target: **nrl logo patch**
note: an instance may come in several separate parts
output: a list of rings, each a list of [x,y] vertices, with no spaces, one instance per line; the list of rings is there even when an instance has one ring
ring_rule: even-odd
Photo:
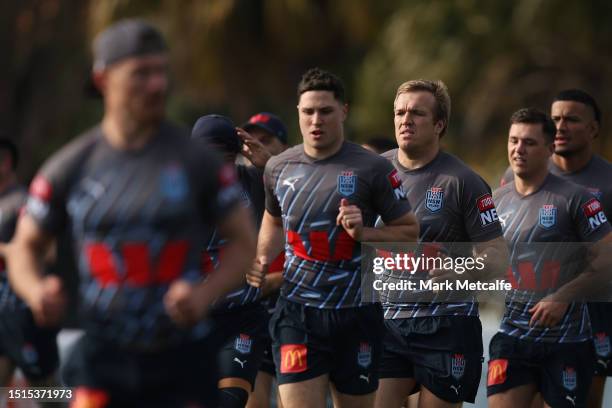
[[[594,342],[595,348],[597,355],[603,357],[607,357],[610,353],[611,349],[610,338],[604,333],[596,333],[594,337]]]
[[[371,350],[371,346],[367,343],[364,342],[360,343],[359,351],[357,355],[357,359],[358,365],[362,367],[363,368],[367,368],[371,365],[372,357]]]
[[[552,227],[556,224],[557,208],[553,205],[543,205],[539,212],[539,225],[545,229],[548,229]]]
[[[338,191],[341,195],[346,197],[350,196],[355,193],[357,181],[357,177],[353,171],[343,171],[338,177]]]
[[[443,208],[444,204],[444,192],[442,188],[438,187],[432,187],[427,190],[426,195],[425,206],[429,211],[433,212],[437,212]]]
[[[562,376],[563,385],[568,391],[572,391],[576,388],[577,384],[577,375],[575,369],[571,367],[568,367],[563,371]]]
[[[235,350],[242,354],[248,354],[251,352],[252,346],[252,339],[246,334],[240,334],[235,340],[235,347],[234,345]]]
[[[466,362],[465,358],[463,354],[456,354],[452,357],[451,362],[451,375],[457,380],[459,380],[464,374]]]

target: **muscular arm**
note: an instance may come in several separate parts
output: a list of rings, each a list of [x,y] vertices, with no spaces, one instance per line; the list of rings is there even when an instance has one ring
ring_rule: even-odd
[[[210,299],[215,299],[224,295],[237,287],[244,282],[244,278],[255,254],[255,230],[247,209],[239,205],[236,210],[232,212],[218,228],[221,236],[227,239],[227,245],[224,246],[224,252],[221,258],[219,267],[202,285],[202,289],[203,295]]]
[[[595,289],[609,284],[610,280],[610,276],[607,271],[611,271],[612,261],[611,257],[612,251],[612,233],[608,233],[604,238],[592,245],[589,251],[590,260],[589,265],[585,271],[581,273],[575,278],[561,287],[554,293],[542,299],[529,311],[532,315],[530,325],[538,324],[546,327],[550,327],[556,325],[564,315],[570,302],[577,300],[584,299]]]
[[[43,261],[53,246],[53,240],[51,236],[43,231],[30,216],[26,214],[19,219],[14,237],[7,249],[7,263],[9,280],[14,290],[30,307],[37,322],[42,325],[52,325],[58,323],[63,314],[66,303],[66,298],[62,289],[61,280],[55,276],[43,276]]]
[[[491,280],[500,278],[504,276],[509,265],[509,253],[508,246],[503,237],[498,237],[494,239],[484,242],[474,243],[474,256],[477,257],[483,258],[485,267],[482,271],[472,270],[471,274],[474,280]]]
[[[374,228],[364,227],[361,236],[361,241],[366,242],[416,242],[419,235],[419,226],[416,217],[412,212],[409,212],[379,228]]]
[[[269,263],[284,249],[285,239],[282,222],[282,218],[273,216],[266,210],[263,216],[258,238],[256,259],[250,271],[247,276],[248,283],[255,287],[261,287],[264,283]],[[278,279],[274,280],[279,287],[282,282],[282,279]],[[273,288],[266,287],[266,292],[273,291]]]
[[[237,206],[218,227],[220,234],[228,239],[228,243],[224,248],[224,255],[220,260],[219,268],[203,282],[197,285],[193,285],[181,279],[173,282],[165,296],[164,301],[166,309],[169,315],[178,325],[187,326],[195,323],[204,316],[212,302],[243,283],[245,274],[253,259],[255,248],[255,237],[254,228],[247,209],[241,206]]]

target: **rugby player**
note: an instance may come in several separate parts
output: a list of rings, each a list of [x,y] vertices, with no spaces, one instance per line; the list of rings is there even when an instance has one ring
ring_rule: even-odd
[[[9,277],[16,293],[29,305],[37,323],[44,326],[58,323],[64,314],[66,302],[62,281],[56,277],[42,275],[40,260],[55,235],[63,228],[70,227],[79,264],[82,325],[85,332],[66,364],[64,375],[67,384],[76,387],[74,406],[145,406],[150,407],[215,406],[216,384],[205,376],[214,376],[216,371],[209,323],[204,318],[212,302],[240,284],[254,255],[255,235],[249,213],[240,205],[241,193],[232,167],[224,166],[220,158],[201,142],[192,141],[187,134],[164,119],[169,80],[166,42],[157,29],[142,20],[122,20],[105,29],[94,41],[93,82],[103,95],[104,113],[101,123],[77,138],[47,160],[31,184],[28,201],[8,252]],[[203,282],[199,256],[210,228],[216,227],[229,241],[217,272]]]
[[[575,89],[567,89],[558,93],[553,100],[551,108],[551,115],[556,127],[555,150],[549,163],[549,171],[557,176],[583,186],[601,202],[606,214],[612,214],[612,164],[593,152],[594,139],[598,137],[601,124],[601,111],[595,99],[583,90]],[[588,396],[588,408],[598,408],[602,406],[606,377],[612,376],[612,349],[611,345],[612,329],[612,304],[603,302],[593,302],[588,305],[592,328],[594,348],[596,355],[595,373]],[[514,179],[512,170],[509,166],[502,180],[501,185]]]
[[[52,386],[57,384],[56,372],[58,367],[58,351],[56,342],[57,328],[40,328],[35,325],[31,312],[27,307],[14,293],[9,285],[4,261],[6,244],[13,236],[19,212],[25,203],[27,196],[27,189],[18,183],[15,171],[18,164],[18,150],[13,142],[5,138],[0,138],[0,387],[8,387],[16,366],[20,369],[31,386]],[[2,405],[2,393],[0,393],[0,405]]]
[[[281,401],[284,407],[324,407],[330,383],[334,405],[338,407],[368,407],[373,405],[375,391],[378,385],[378,366],[381,347],[382,313],[378,304],[362,304],[360,282],[361,241],[385,242],[389,241],[414,242],[418,234],[418,226],[396,178],[396,172],[388,161],[355,144],[345,141],[343,125],[348,113],[342,81],[331,73],[316,68],[305,72],[298,86],[298,114],[303,143],[270,159],[265,170],[266,206],[258,241],[257,260],[251,273],[254,284],[262,284],[269,261],[286,242],[286,260],[280,298],[270,324]],[[373,228],[377,214],[381,216],[386,225],[381,228]]]
[[[487,276],[470,275],[472,279],[486,279],[502,273],[507,252],[491,196],[491,190],[485,181],[459,159],[441,150],[440,140],[446,132],[449,123],[451,103],[447,88],[442,81],[414,80],[399,85],[394,103],[394,117],[395,133],[398,147],[383,154],[397,169],[409,202],[420,224],[419,242],[437,242],[445,248],[452,242],[475,242],[467,255],[496,260],[496,264],[487,261]],[[399,407],[409,394],[420,387],[419,406],[430,407],[459,407],[463,401],[474,402],[480,379],[483,353],[482,330],[478,312],[478,304],[471,299],[450,301],[436,296],[433,302],[417,302],[416,297],[387,301],[383,298],[386,331],[381,369],[381,378],[376,400],[376,407]],[[422,270],[408,276],[412,279],[453,279],[459,277],[453,271],[450,276],[439,275],[441,271]]]
[[[253,389],[257,372],[263,358],[265,347],[270,344],[266,335],[268,318],[267,311],[260,302],[261,295],[260,290],[245,283],[215,303],[211,315],[218,329],[228,334],[229,338],[223,345],[218,355],[219,373],[218,386],[220,390],[219,406],[225,408],[244,407]],[[204,140],[222,154],[227,164],[234,166],[239,153],[243,152],[253,165],[249,166],[237,164],[235,166],[239,181],[243,191],[243,206],[248,208],[255,223],[259,223],[263,214],[264,201],[263,168],[270,157],[270,153],[266,149],[257,139],[247,133],[244,129],[236,128],[229,118],[219,115],[206,115],[197,120],[192,131],[192,138]],[[223,256],[227,241],[220,236],[218,231],[212,230],[205,248],[204,257],[205,272],[212,274]]]
[[[259,141],[273,155],[280,154],[288,148],[288,134],[285,125],[279,117],[269,112],[261,112],[251,116],[242,128]],[[259,368],[255,382],[255,388],[248,401],[247,408],[263,408],[270,407],[271,391],[276,370],[273,359],[272,346],[269,333],[266,329],[266,345],[264,349],[264,355]],[[284,261],[284,249],[270,265],[262,291],[262,297],[265,297],[264,303],[269,311],[270,317],[273,314],[278,296],[278,291],[282,283],[282,272]],[[277,391],[277,407],[281,408],[282,404]]]
[[[508,274],[514,286],[506,298],[506,307],[499,331],[491,340],[487,385],[489,404],[496,407],[529,406],[537,392],[541,393],[545,405],[553,407],[584,407],[593,372],[594,360],[592,352],[591,329],[586,305],[580,300],[588,286],[603,282],[601,273],[592,267],[572,269],[573,263],[564,259],[570,251],[560,243],[588,242],[595,243],[591,249],[593,258],[589,265],[597,265],[604,251],[601,247],[612,242],[612,229],[606,220],[603,208],[599,200],[586,190],[549,172],[547,163],[555,149],[555,124],[545,113],[532,108],[518,110],[512,115],[508,141],[508,158],[515,180],[496,190],[494,195],[505,236],[512,248],[512,267]],[[534,244],[543,242],[554,243],[545,247]]]

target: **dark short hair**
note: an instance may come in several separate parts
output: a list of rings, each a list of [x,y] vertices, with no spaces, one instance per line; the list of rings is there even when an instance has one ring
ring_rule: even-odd
[[[548,115],[539,109],[529,107],[531,108],[522,108],[512,114],[510,121],[510,125],[515,124],[541,124],[543,133],[547,143],[553,143],[556,132],[556,128],[554,123]]]
[[[17,168],[19,156],[18,154],[18,150],[15,144],[11,140],[7,138],[2,135],[0,138],[0,151],[7,151],[11,157],[12,167],[14,171]]]
[[[595,119],[601,125],[601,111],[597,103],[593,97],[585,91],[578,89],[567,89],[561,91],[554,97],[553,102],[562,101],[572,101],[581,103],[591,108]]]
[[[297,92],[298,101],[302,94],[308,91],[329,91],[333,93],[335,99],[342,103],[345,103],[345,89],[342,80],[337,76],[327,71],[317,68],[312,68],[304,73],[298,85]]]

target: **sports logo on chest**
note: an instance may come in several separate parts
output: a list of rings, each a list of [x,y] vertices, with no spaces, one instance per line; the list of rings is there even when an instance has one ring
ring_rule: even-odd
[[[433,212],[437,212],[441,210],[444,206],[444,190],[440,187],[431,187],[426,191],[425,206],[429,211]]]
[[[189,187],[186,174],[185,173],[184,168],[177,163],[172,163],[165,166],[161,171],[159,183],[161,193],[164,198],[172,202],[179,202],[184,200],[187,196],[189,191]]]
[[[549,229],[555,225],[557,216],[557,209],[555,205],[549,204],[545,204],[539,210],[538,224],[545,229]]]
[[[356,189],[357,181],[357,177],[353,171],[347,170],[342,172],[338,177],[337,186],[338,193],[346,197],[350,196],[355,193]]]

